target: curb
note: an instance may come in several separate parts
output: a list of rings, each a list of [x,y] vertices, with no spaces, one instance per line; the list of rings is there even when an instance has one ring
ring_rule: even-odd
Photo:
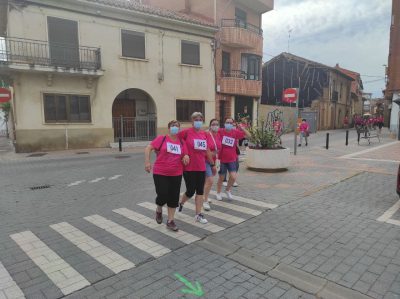
[[[244,266],[264,275],[268,275],[274,278],[287,283],[295,287],[300,290],[313,295],[321,299],[372,299],[372,298],[359,292],[342,286],[312,274],[277,261],[277,260],[263,256],[241,247],[210,236],[197,243],[201,247],[219,255],[226,257]]]

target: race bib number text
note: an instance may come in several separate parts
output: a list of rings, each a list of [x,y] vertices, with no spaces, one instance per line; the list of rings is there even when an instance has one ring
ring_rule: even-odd
[[[168,142],[167,143],[167,152],[178,155],[181,155],[181,147],[180,145]]]
[[[235,139],[227,136],[224,136],[222,140],[222,144],[228,146],[233,147],[235,143]]]
[[[207,142],[206,140],[198,139],[194,139],[194,149],[199,150],[207,150]]]

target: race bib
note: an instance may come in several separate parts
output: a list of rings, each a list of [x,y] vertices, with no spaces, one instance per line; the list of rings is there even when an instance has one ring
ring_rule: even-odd
[[[194,139],[194,149],[199,150],[207,150],[207,141],[202,139]]]
[[[167,143],[167,152],[178,155],[181,155],[181,149],[180,145],[168,142]]]
[[[235,143],[235,139],[227,136],[224,136],[222,140],[222,144],[228,146],[233,147]]]

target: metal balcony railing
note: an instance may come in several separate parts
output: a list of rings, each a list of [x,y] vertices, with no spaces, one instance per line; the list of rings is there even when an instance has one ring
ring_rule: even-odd
[[[221,22],[221,27],[235,27],[245,29],[255,33],[262,36],[263,34],[263,30],[260,28],[256,26],[245,22],[239,19],[222,19]]]
[[[0,38],[0,64],[12,64],[10,63],[35,65],[51,67],[60,67],[80,69],[99,70],[101,67],[101,55],[100,48],[88,47],[54,43],[44,41],[16,38]]]
[[[221,73],[221,77],[235,78],[247,80],[260,80],[259,76],[258,76],[254,74],[251,75],[241,70],[232,70],[228,72],[222,70]]]

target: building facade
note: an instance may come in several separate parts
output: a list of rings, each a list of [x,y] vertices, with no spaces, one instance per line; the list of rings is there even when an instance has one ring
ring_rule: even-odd
[[[182,12],[213,22],[219,29],[215,36],[215,51],[214,55],[216,88],[215,93],[215,116],[222,123],[227,116],[238,118],[246,114],[254,122],[257,117],[257,107],[262,91],[261,69],[263,52],[262,14],[273,9],[274,5],[274,0],[204,0],[200,1],[194,0],[140,0],[144,3],[152,6],[171,9],[175,11]]]
[[[353,78],[354,81],[352,82],[351,87],[351,98],[350,100],[351,104],[349,116],[356,115],[362,115],[363,113],[363,100],[362,102],[363,94],[363,90],[364,90],[362,81],[361,76],[359,73],[340,67],[339,64],[336,64],[335,68],[347,75]]]
[[[288,88],[299,88],[299,109],[305,112],[315,112],[317,121],[316,126],[317,130],[342,128],[344,125],[344,119],[346,115],[350,118],[352,109],[351,98],[351,86],[353,78],[339,70],[289,53],[282,53],[264,64],[263,67],[263,86],[261,103],[266,105],[281,106],[293,106],[282,101],[283,91]]]
[[[390,41],[388,61],[387,74],[387,83],[385,93],[385,100],[387,104],[390,109],[390,129],[397,137],[400,141],[400,71],[400,0],[392,0],[392,9],[390,33]],[[396,104],[397,101],[399,104]]]
[[[192,111],[203,111],[207,121],[215,116],[214,39],[217,29],[212,22],[182,13],[152,8],[135,1],[115,0],[65,0],[61,1],[41,0],[9,0],[1,8],[0,33],[0,76],[13,89],[13,133],[17,152],[22,152],[53,149],[105,147],[121,136],[125,140],[151,140],[155,135],[166,132],[167,123],[172,119],[177,119],[188,127]]]

